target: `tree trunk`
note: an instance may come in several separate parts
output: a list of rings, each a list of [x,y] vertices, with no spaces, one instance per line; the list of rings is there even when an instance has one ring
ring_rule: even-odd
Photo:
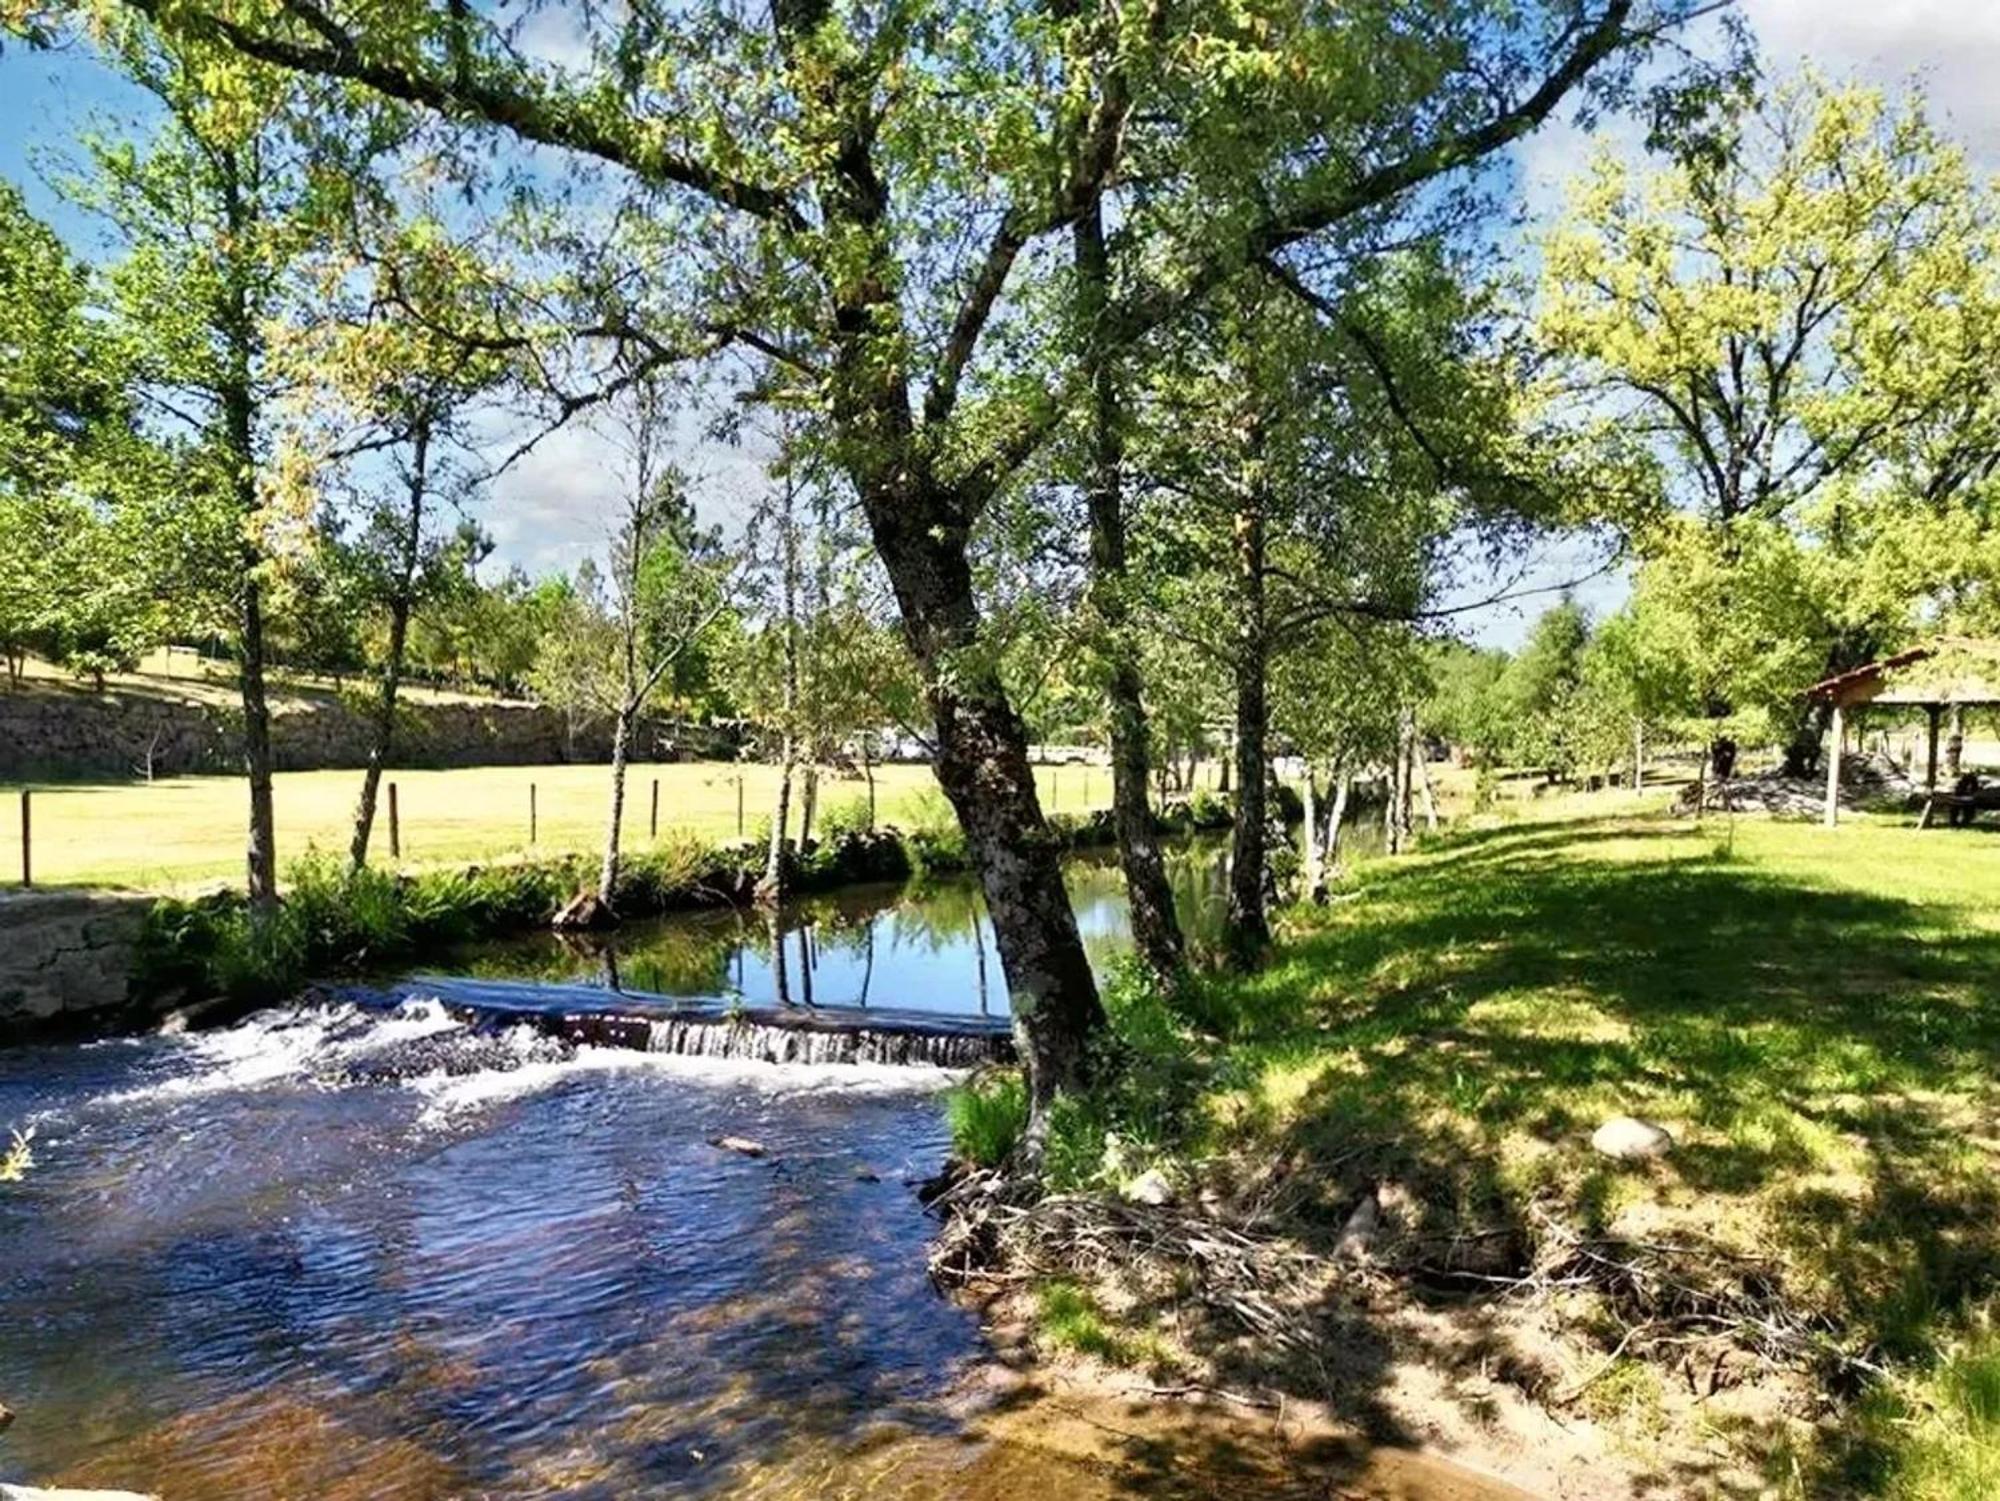
[[[1302,840],[1304,896],[1311,901],[1324,903],[1326,890],[1319,838],[1318,813],[1314,772],[1308,762],[1304,779],[1302,796],[1303,804]]]
[[[390,601],[390,632],[350,850],[350,867],[358,874],[365,866],[376,811],[379,785],[392,748],[396,703],[403,669],[417,570],[420,557],[430,438],[430,423],[420,419],[412,432],[412,466],[397,585]]]
[[[1172,984],[1184,965],[1184,945],[1147,796],[1151,749],[1138,657],[1129,622],[1126,526],[1122,480],[1123,442],[1114,369],[1098,338],[1108,299],[1108,266],[1100,205],[1094,203],[1075,225],[1075,258],[1089,322],[1092,450],[1087,496],[1092,577],[1091,600],[1098,617],[1095,645],[1106,671],[1114,830],[1127,889],[1135,951],[1157,981]]]
[[[789,821],[791,787],[795,764],[795,753],[791,735],[787,731],[782,742],[780,770],[767,846],[765,870],[758,888],[758,900],[775,902],[782,899],[784,892],[784,850]]]
[[[1429,759],[1420,739],[1413,731],[1411,743],[1411,753],[1417,771],[1427,832],[1435,833],[1439,827],[1440,821],[1432,779],[1429,770]]]
[[[263,549],[253,530],[260,505],[257,486],[256,409],[253,366],[256,329],[244,279],[232,274],[221,313],[228,344],[228,367],[222,397],[226,444],[233,468],[232,481],[243,539],[239,556],[244,580],[239,604],[240,654],[240,695],[243,712],[243,754],[249,794],[249,813],[246,844],[246,889],[254,924],[262,928],[275,913],[278,904],[270,724],[265,678],[266,651],[262,593]],[[236,190],[233,156],[223,156],[231,174],[227,180],[227,217],[232,230],[248,233],[249,219]]]
[[[1329,869],[1338,872],[1340,843],[1352,790],[1352,774],[1344,769],[1340,773],[1332,806],[1328,814],[1325,838],[1323,842],[1325,866]]]
[[[1234,669],[1236,697],[1235,750],[1236,796],[1234,809],[1228,920],[1230,958],[1238,968],[1249,968],[1270,944],[1266,904],[1266,745],[1268,725],[1265,600],[1265,521],[1262,499],[1253,482],[1244,492],[1234,523],[1235,579],[1238,621]]]
[[[252,913],[266,919],[277,907],[273,782],[268,705],[265,687],[261,587],[255,572],[246,572],[242,603],[242,629],[244,633],[241,674],[241,699],[244,716],[244,756],[250,803],[246,851],[247,891]],[[260,550],[249,544],[245,549],[246,569],[261,565]]]
[[[614,896],[620,867],[622,823],[630,733],[637,706],[632,697],[630,677],[628,672],[627,692],[615,716],[611,752],[611,773],[608,818],[597,895],[599,901],[607,911],[615,911]]]
[[[1645,734],[1643,721],[1635,720],[1633,727],[1633,756],[1632,789],[1635,793],[1644,791],[1645,763]]]
[[[808,761],[804,773],[801,803],[801,819],[799,837],[799,845],[802,852],[811,839],[816,810],[819,778],[819,760],[815,757]]]
[[[798,535],[794,481],[787,473],[780,494],[780,553],[783,647],[781,695],[782,731],[780,773],[764,875],[758,894],[761,900],[776,902],[784,897],[785,875],[784,849],[789,819],[791,786],[797,758],[797,725],[800,676],[798,618]]]
[[[862,493],[874,541],[890,576],[909,643],[924,676],[926,695],[936,723],[936,775],[963,828],[981,883],[1012,1002],[1015,1036],[1028,1072],[1031,1114],[1023,1154],[1034,1161],[1046,1139],[1048,1106],[1057,1094],[1087,1078],[1091,1043],[1106,1021],[1063,880],[1059,847],[1041,810],[1028,754],[1028,735],[982,645],[961,505],[950,492],[870,472]]]

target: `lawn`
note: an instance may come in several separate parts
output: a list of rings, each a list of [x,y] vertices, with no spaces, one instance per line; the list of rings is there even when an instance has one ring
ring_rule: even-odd
[[[1506,1372],[1566,1422],[1600,1419],[1631,1469],[1666,1494],[1733,1494],[1697,1476],[1717,1455],[1795,1495],[1984,1496],[2000,1469],[2000,1345],[1985,1330],[2000,1276],[2000,834],[1914,830],[1903,820],[1860,818],[1836,831],[1759,819],[1672,820],[1656,812],[1513,823],[1436,838],[1415,856],[1366,862],[1328,907],[1289,910],[1269,969],[1196,986],[1191,1105],[1152,1147],[1185,1189],[1327,1253],[1361,1197],[1383,1204],[1382,1253],[1415,1306],[1445,1295],[1463,1340],[1426,1349],[1423,1364]],[[1386,1376],[1337,1372],[1214,1332],[1206,1357],[1228,1385],[1275,1385],[1367,1417]],[[1334,1294],[1310,1308],[1323,1348],[1361,1349],[1396,1321],[1380,1292],[1357,1313]],[[1676,1146],[1661,1162],[1616,1162],[1590,1149],[1592,1131],[1617,1113],[1663,1124]],[[1510,1347],[1527,1318],[1517,1278],[1545,1274],[1548,1321],[1563,1330],[1533,1359]],[[1171,1327],[1198,1348],[1180,1285],[1168,1301],[1132,1308],[1127,1338]],[[1613,1275],[1562,1253],[1579,1244],[1643,1270]]]
[[[247,792],[240,777],[184,777],[155,781],[36,785],[32,800],[33,876],[38,885],[83,884],[167,890],[217,878],[241,879]],[[403,864],[427,864],[488,859],[528,849],[530,788],[535,789],[537,849],[547,852],[589,850],[601,844],[607,812],[608,768],[591,764],[396,771]],[[694,834],[707,839],[734,838],[738,831],[738,783],[742,786],[742,830],[752,836],[768,826],[777,769],[762,763],[679,763],[632,767],[623,822],[624,837],[634,849],[649,843],[653,784],[659,785],[659,836]],[[276,778],[275,805],[280,864],[311,848],[345,850],[361,773],[343,770],[282,773]],[[948,816],[928,766],[892,765],[876,770],[880,821],[935,819]],[[1109,775],[1102,767],[1046,766],[1037,770],[1045,807],[1072,813],[1109,802]],[[820,816],[859,817],[868,790],[862,778],[826,778],[821,779]],[[18,802],[10,796],[0,806],[0,880],[19,879]],[[389,863],[386,789],[371,850],[377,863]]]

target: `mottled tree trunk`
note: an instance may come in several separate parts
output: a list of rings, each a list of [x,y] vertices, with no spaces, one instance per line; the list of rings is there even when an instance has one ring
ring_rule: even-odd
[[[1328,869],[1336,872],[1340,869],[1339,860],[1340,843],[1352,790],[1352,774],[1343,768],[1339,775],[1333,803],[1328,815],[1324,845],[1324,860]]]
[[[1324,867],[1322,861],[1315,776],[1309,761],[1303,783],[1302,860],[1303,893],[1306,899],[1316,902],[1324,902],[1326,895]]]
[[[630,736],[637,706],[632,695],[631,675],[628,669],[626,692],[614,720],[608,817],[597,893],[599,901],[607,911],[614,909],[614,898],[621,860],[622,814],[624,805]]]
[[[1185,949],[1147,796],[1151,749],[1138,657],[1129,622],[1126,525],[1122,479],[1123,446],[1114,369],[1101,343],[1100,326],[1108,299],[1108,267],[1100,206],[1093,204],[1075,226],[1075,256],[1089,321],[1092,451],[1087,489],[1093,605],[1097,616],[1096,648],[1104,666],[1109,719],[1113,820],[1129,901],[1134,947],[1145,967],[1157,980],[1172,984],[1181,973]]]
[[[872,534],[890,576],[908,639],[920,667],[936,725],[936,775],[961,824],[983,889],[1012,1005],[1015,1034],[1029,1077],[1031,1114],[1024,1150],[1034,1159],[1047,1135],[1047,1107],[1058,1092],[1080,1083],[1088,1074],[1091,1043],[1106,1021],[1063,880],[1059,845],[1043,816],[1028,755],[1028,736],[980,642],[980,622],[959,508],[950,494],[896,486],[862,489]]]
[[[1246,969],[1267,949],[1271,939],[1265,902],[1267,857],[1266,746],[1268,731],[1267,672],[1268,645],[1265,612],[1266,529],[1262,498],[1254,479],[1243,493],[1234,522],[1234,583],[1237,611],[1234,663],[1236,710],[1234,739],[1236,788],[1231,856],[1228,947],[1232,963]]]
[[[380,783],[392,750],[396,705],[403,669],[421,547],[431,431],[429,422],[420,420],[412,432],[412,460],[407,507],[396,585],[390,600],[390,631],[350,849],[350,866],[357,873],[365,867],[376,811]]]

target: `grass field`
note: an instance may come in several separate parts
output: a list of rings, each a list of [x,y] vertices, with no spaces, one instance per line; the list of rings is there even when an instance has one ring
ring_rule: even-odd
[[[37,885],[85,884],[169,890],[219,878],[241,881],[247,798],[244,781],[231,777],[184,777],[144,783],[119,782],[37,785],[32,798],[32,872]],[[402,862],[409,865],[488,859],[528,849],[530,787],[535,788],[537,849],[546,852],[589,850],[600,846],[607,814],[608,767],[587,765],[396,771],[388,779],[398,787]],[[631,767],[623,825],[624,839],[636,849],[648,843],[653,783],[659,783],[659,834],[725,839],[738,833],[738,778],[742,786],[742,829],[749,835],[767,827],[778,773],[761,763],[679,763]],[[283,773],[276,778],[276,820],[281,865],[311,848],[345,851],[361,773],[343,770]],[[928,766],[892,765],[876,770],[880,822],[912,822],[948,816]],[[1109,774],[1104,768],[1070,765],[1037,770],[1045,807],[1067,813],[1109,803]],[[17,882],[20,868],[18,805],[10,796],[0,808],[0,881]],[[819,817],[856,810],[868,790],[863,779],[822,777]],[[371,846],[376,863],[389,864],[386,789]]]
[[[1366,861],[1329,907],[1288,909],[1272,965],[1249,978],[1207,980],[1191,1000],[1197,1022],[1174,1068],[1195,1078],[1190,1104],[1150,1149],[1187,1196],[1253,1203],[1266,1229],[1327,1249],[1360,1195],[1393,1186],[1402,1241],[1384,1241],[1383,1256],[1445,1266],[1457,1247],[1514,1247],[1531,1263],[1581,1239],[1653,1267],[1634,1284],[1573,1277],[1534,1328],[1519,1296],[1467,1304],[1459,1335],[1408,1352],[1428,1368],[1549,1370],[1521,1390],[1581,1394],[1555,1407],[1565,1422],[1593,1419],[1649,1494],[1888,1495],[1929,1501],[2000,1493],[2000,1148],[2000,832],[1918,832],[1907,819],[1859,817],[1836,831],[1760,818],[1672,820],[1610,793],[1598,805],[1623,817],[1582,817],[1588,798],[1431,841],[1414,857]],[[1267,1341],[1199,1347],[1221,1383],[1328,1400],[1326,1370]],[[1383,1297],[1348,1327],[1331,1305],[1311,1309],[1330,1351],[1377,1349],[1397,1327],[1438,1334],[1421,1296],[1406,1326]],[[1590,1149],[1592,1130],[1617,1113],[1664,1124],[1676,1147],[1659,1163],[1616,1163]],[[1105,1337],[1133,1345],[1188,1329],[1185,1286],[1157,1308],[1130,1305]],[[1384,1377],[1376,1367],[1334,1377],[1334,1405],[1365,1418]],[[1157,1111],[1150,1097],[1116,1119],[1127,1162]],[[1509,1281],[1520,1261],[1468,1262],[1472,1288]],[[1741,1493],[1710,1474],[1719,1455],[1754,1479]],[[1740,1315],[1800,1332],[1779,1348]],[[1713,1313],[1678,1284],[1715,1289]]]

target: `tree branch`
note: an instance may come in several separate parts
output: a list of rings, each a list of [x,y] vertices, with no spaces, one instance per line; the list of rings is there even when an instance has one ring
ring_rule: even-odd
[[[649,140],[639,122],[624,118],[623,129],[582,109],[553,90],[537,91],[537,79],[478,64],[465,40],[463,15],[442,18],[454,41],[450,75],[366,50],[361,41],[309,0],[282,0],[283,8],[317,38],[316,43],[254,29],[213,10],[166,0],[125,0],[129,6],[169,32],[176,31],[287,70],[363,84],[392,99],[428,108],[448,116],[468,116],[508,129],[533,142],[577,151],[626,168],[647,181],[685,186],[722,205],[800,232],[810,227],[790,198],[767,186],[731,177],[692,157],[670,151]]]

